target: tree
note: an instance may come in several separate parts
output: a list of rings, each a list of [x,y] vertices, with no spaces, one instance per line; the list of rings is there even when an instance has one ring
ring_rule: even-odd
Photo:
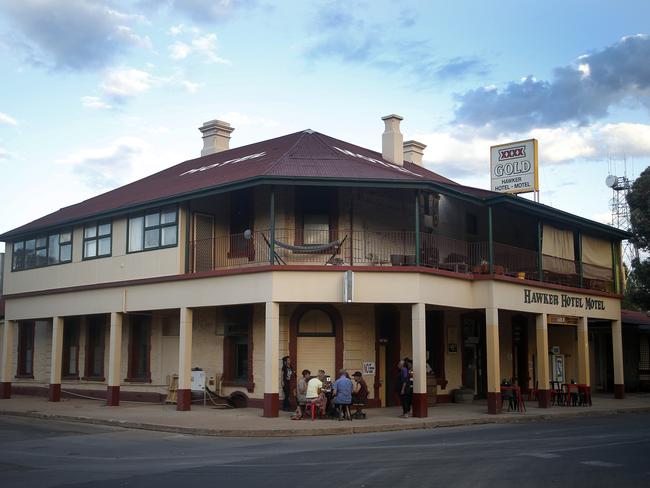
[[[630,211],[630,217],[633,236],[632,240],[642,252],[650,252],[650,167],[647,167],[634,182],[630,191],[627,196],[627,201]],[[631,272],[628,277],[625,300],[637,308],[646,311],[650,310],[650,258],[633,259]]]

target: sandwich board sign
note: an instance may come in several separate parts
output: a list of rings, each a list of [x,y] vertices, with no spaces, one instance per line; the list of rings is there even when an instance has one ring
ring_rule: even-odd
[[[534,139],[527,140],[492,146],[490,150],[490,163],[491,191],[516,194],[518,193],[535,192],[539,191],[538,168],[538,141]]]

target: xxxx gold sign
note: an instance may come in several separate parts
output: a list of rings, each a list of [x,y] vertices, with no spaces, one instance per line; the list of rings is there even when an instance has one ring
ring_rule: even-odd
[[[604,300],[596,299],[588,297],[579,297],[566,294],[559,294],[542,292],[538,292],[528,289],[524,289],[524,304],[539,304],[559,306],[563,308],[579,308],[587,310],[605,310],[605,304]]]
[[[559,315],[555,315],[549,314],[547,317],[547,324],[564,325],[578,325],[579,321],[579,317]]]

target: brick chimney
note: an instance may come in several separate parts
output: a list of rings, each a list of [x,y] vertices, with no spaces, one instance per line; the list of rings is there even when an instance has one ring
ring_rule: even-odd
[[[427,146],[424,144],[414,140],[410,140],[403,143],[403,157],[404,161],[407,161],[417,165],[422,166],[423,152]]]
[[[228,122],[217,120],[212,120],[204,123],[199,129],[201,131],[204,144],[203,148],[201,152],[201,156],[204,156],[220,152],[229,149],[229,145],[230,135],[234,130]]]
[[[381,118],[385,124],[385,130],[382,136],[382,157],[386,160],[400,166],[403,166],[403,136],[400,131],[400,123],[403,118],[398,115],[392,114]]]

